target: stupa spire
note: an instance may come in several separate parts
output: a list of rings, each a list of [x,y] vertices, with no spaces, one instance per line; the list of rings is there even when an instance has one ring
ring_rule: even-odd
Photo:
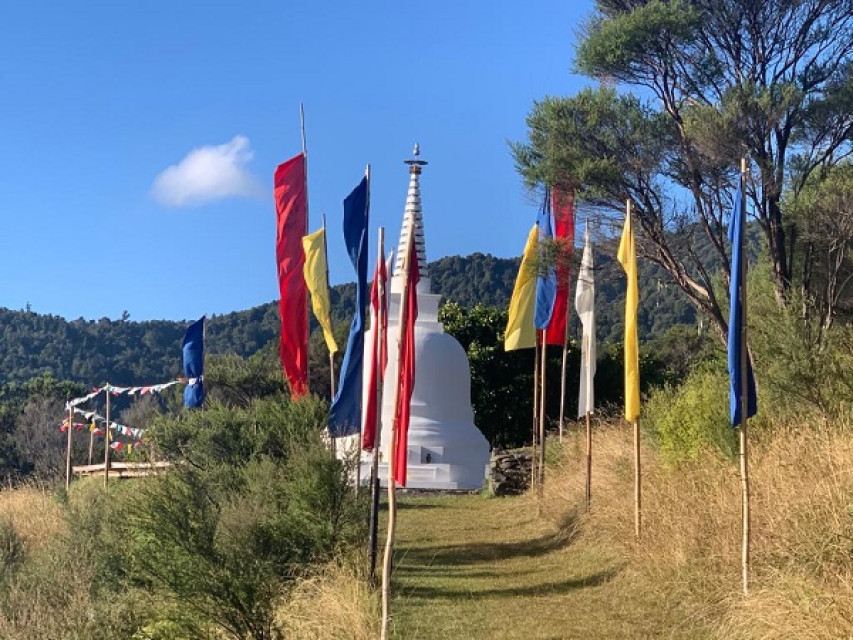
[[[395,276],[401,273],[403,266],[403,259],[410,229],[414,229],[414,241],[417,253],[420,277],[418,292],[429,293],[430,286],[428,278],[419,180],[422,167],[429,164],[420,158],[420,149],[419,144],[415,143],[412,158],[404,161],[409,167],[410,178],[402,226],[393,274]]]

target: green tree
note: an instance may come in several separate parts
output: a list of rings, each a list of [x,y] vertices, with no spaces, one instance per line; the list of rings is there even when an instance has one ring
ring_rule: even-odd
[[[850,150],[853,104],[852,80],[853,14],[849,0],[597,0],[577,51],[576,67],[582,73],[638,92],[623,94],[612,88],[589,89],[569,98],[547,98],[535,104],[528,118],[528,141],[512,145],[518,168],[528,183],[577,187],[580,197],[604,210],[622,211],[626,197],[632,199],[640,230],[639,251],[662,267],[724,337],[726,333],[725,302],[718,300],[712,283],[715,271],[728,272],[728,253],[725,227],[731,207],[731,193],[740,155],[750,157],[749,201],[764,236],[777,302],[784,305],[792,280],[792,248],[798,240],[796,222],[784,214],[782,196],[786,186],[796,193],[814,171],[837,163]],[[699,234],[715,249],[711,265],[700,259],[695,248]],[[675,228],[685,232],[678,237],[667,232]]]

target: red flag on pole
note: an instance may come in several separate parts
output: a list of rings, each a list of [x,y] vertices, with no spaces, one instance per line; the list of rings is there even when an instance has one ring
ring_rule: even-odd
[[[570,270],[574,239],[574,191],[570,189],[565,189],[555,186],[552,191],[552,208],[554,219],[554,237],[559,247],[557,254],[557,290],[554,308],[546,333],[547,344],[556,345],[563,345],[565,341],[570,279]]]
[[[277,167],[274,177],[274,192],[277,219],[276,252],[280,293],[281,338],[280,345],[280,358],[293,398],[307,394],[308,376],[307,362],[308,356],[307,291],[303,276],[304,254],[301,239],[307,232],[307,197],[304,153],[300,153]]]
[[[408,268],[406,293],[405,298],[400,300],[400,305],[405,305],[400,317],[401,346],[399,351],[400,355],[398,366],[399,387],[395,421],[398,429],[395,445],[394,458],[394,481],[405,488],[407,475],[407,447],[412,393],[415,385],[415,326],[418,314],[417,295],[417,284],[419,280],[419,268],[417,252],[414,241],[410,237],[409,243]]]
[[[380,250],[370,293],[370,297],[373,319],[372,365],[369,374],[368,391],[362,435],[362,450],[371,451],[375,448],[378,403],[377,388],[380,380],[384,380],[384,373],[387,362],[387,305],[386,301],[387,279],[386,265]],[[380,332],[383,338],[380,344]]]

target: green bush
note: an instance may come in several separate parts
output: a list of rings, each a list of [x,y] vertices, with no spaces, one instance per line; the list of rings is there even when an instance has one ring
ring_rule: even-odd
[[[736,450],[736,432],[729,425],[729,414],[728,379],[725,373],[708,368],[700,368],[693,371],[680,387],[666,385],[652,392],[645,406],[644,422],[660,449],[663,459],[672,464],[697,459],[703,450],[713,446],[731,457]]]

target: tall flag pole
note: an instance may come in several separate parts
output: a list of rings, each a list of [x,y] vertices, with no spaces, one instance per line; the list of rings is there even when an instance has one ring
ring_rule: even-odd
[[[302,235],[308,235],[310,222],[309,207],[308,170],[308,160],[304,105],[301,101],[299,106],[300,116],[300,127],[302,154],[304,158],[304,166],[303,179],[305,198],[304,202],[305,212],[304,227]],[[304,317],[305,321],[304,332],[305,358],[305,385],[306,393],[310,391],[309,376],[310,359],[308,355],[308,346],[310,342],[310,323],[308,306],[306,298],[304,305]]]
[[[325,217],[323,215],[323,227],[316,231],[303,237],[302,242],[305,258],[303,274],[305,282],[311,297],[311,305],[315,316],[321,327],[328,351],[331,374],[331,390],[333,398],[335,393],[334,382],[334,354],[339,350],[334,336],[330,313],[331,307],[329,293]]]
[[[592,248],[590,244],[588,222],[586,223],[584,247],[576,289],[575,306],[582,325],[581,362],[579,381],[578,418],[584,417],[586,424],[586,472],[585,495],[588,507],[591,501],[592,440],[591,427],[591,415],[594,410],[594,377],[596,369],[596,327],[594,297],[595,291]]]
[[[539,419],[538,430],[539,447],[538,452],[538,466],[537,493],[541,497],[545,478],[546,416],[546,375],[547,353],[547,329],[551,323],[557,296],[557,287],[556,266],[553,262],[550,243],[553,237],[552,231],[550,189],[546,188],[538,219],[539,233],[539,249],[537,269],[538,274],[537,281],[534,323],[541,339]]]
[[[380,492],[379,464],[381,437],[381,413],[385,367],[387,363],[387,295],[387,264],[384,258],[384,228],[380,227],[378,231],[378,254],[371,295],[371,306],[373,318],[373,343],[371,349],[372,358],[362,439],[362,449],[372,452],[371,472],[370,477],[371,501],[369,527],[369,576],[372,584],[375,580],[378,539],[379,496]]]
[[[111,437],[110,422],[111,418],[110,413],[111,407],[110,403],[111,387],[109,383],[105,383],[104,387],[106,395],[106,400],[104,434],[105,449],[104,458],[104,488],[108,486],[109,473],[110,469],[110,441]]]
[[[533,459],[531,473],[531,484],[535,483],[537,478],[536,463],[538,400],[538,343],[534,324],[536,285],[535,272],[538,242],[538,225],[534,224],[527,237],[509,305],[508,320],[504,335],[504,347],[506,351],[530,348],[534,348],[534,370],[532,432]]]
[[[747,160],[742,158],[738,190],[735,196],[728,236],[732,245],[732,255],[730,293],[730,312],[728,336],[728,366],[730,377],[730,414],[732,427],[739,427],[739,455],[742,497],[742,587],[744,595],[748,595],[750,566],[750,503],[748,461],[747,419],[757,412],[756,387],[751,363],[748,354],[747,331],[747,282],[748,256],[746,246],[746,190]]]
[[[204,341],[205,315],[198,320],[191,324],[186,331],[182,343],[182,363],[184,375],[187,379],[187,385],[184,390],[184,408],[200,408],[203,404],[205,393],[203,380],[204,362]]]
[[[276,254],[280,295],[279,306],[281,326],[280,358],[292,397],[297,398],[308,393],[308,346],[307,291],[303,275],[305,257],[301,239],[307,232],[307,224],[306,153],[302,152],[278,166],[274,176],[274,189],[277,227],[276,242]]]
[[[355,308],[340,374],[338,389],[330,408],[328,427],[330,436],[334,438],[349,436],[360,431],[362,418],[363,373],[364,353],[364,309],[367,296],[367,263],[368,253],[369,191],[370,169],[369,164],[364,176],[357,187],[344,199],[344,217],[343,226],[345,242],[350,259],[356,272],[356,295]]]
[[[574,189],[555,186],[552,191],[552,206],[554,221],[554,236],[556,240],[556,275],[557,285],[555,302],[550,324],[547,329],[547,344],[562,345],[561,384],[559,418],[559,438],[562,443],[565,413],[565,400],[566,394],[569,328],[568,317],[571,262],[574,249],[575,218],[574,197]]]
[[[403,278],[400,298],[397,371],[398,377],[394,390],[394,417],[391,432],[391,445],[388,450],[390,456],[388,482],[388,522],[382,581],[382,613],[381,640],[388,640],[390,618],[390,579],[394,538],[396,531],[396,485],[405,486],[407,473],[407,437],[411,405],[411,396],[415,381],[415,351],[414,336],[417,317],[417,285],[420,273],[414,238],[414,218],[412,218],[406,241],[406,247],[401,274]],[[410,170],[420,172],[420,165],[412,164]]]
[[[329,352],[330,380],[330,397],[334,397],[336,392],[335,385],[335,371],[334,354],[338,351],[338,347],[334,337],[332,324],[330,315],[327,314],[326,321],[329,327],[328,336],[326,336],[326,330],[324,325],[324,338],[327,344],[327,348]],[[326,294],[328,297],[330,287],[329,280],[328,253],[326,227],[326,217],[324,213],[322,216],[323,240],[323,251],[326,262],[325,267],[325,288]],[[329,301],[329,311],[331,307],[331,303]]]
[[[66,481],[65,485],[66,491],[69,491],[72,472],[71,456],[72,452],[73,408],[69,401],[67,405],[68,409],[68,424],[66,450]]]
[[[638,294],[635,240],[632,224],[632,204],[630,198],[626,202],[626,217],[618,252],[618,259],[626,273],[627,283],[625,313],[624,357],[625,377],[625,419],[633,425],[634,439],[634,487],[635,535],[639,539],[641,531],[641,478],[639,424],[640,405],[639,390],[639,369],[637,320]]]

